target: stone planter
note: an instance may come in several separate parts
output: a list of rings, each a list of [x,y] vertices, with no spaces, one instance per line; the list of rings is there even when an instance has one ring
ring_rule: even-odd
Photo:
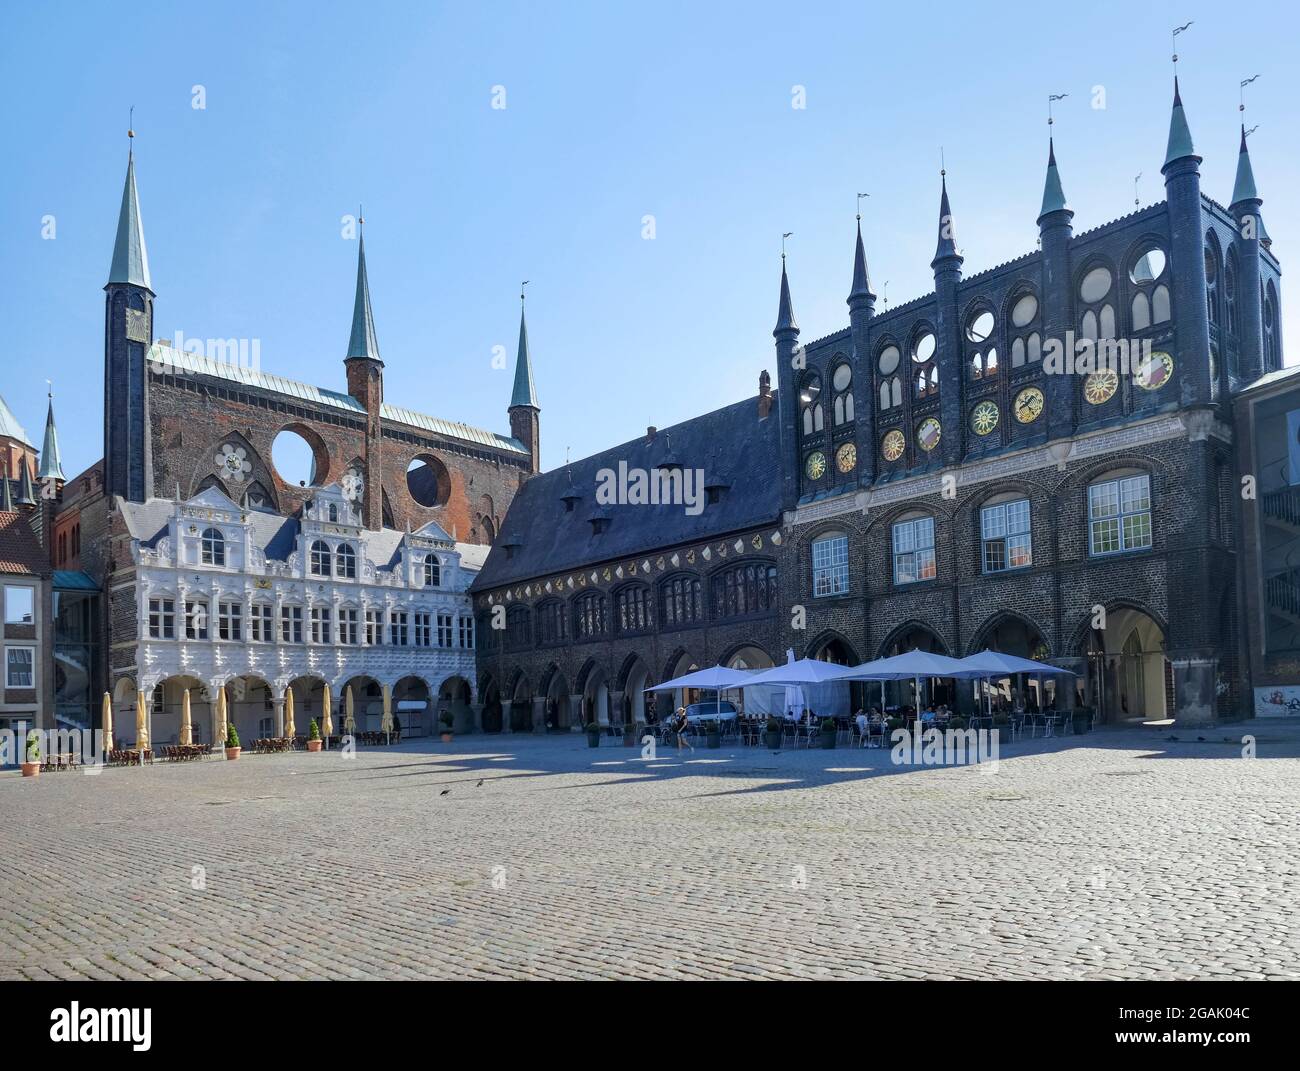
[[[39,775],[40,771],[40,762],[23,762],[21,765],[21,772],[23,777],[35,777]]]
[[[320,752],[322,749],[323,741],[319,739],[309,739],[306,743],[306,750],[309,752]]]

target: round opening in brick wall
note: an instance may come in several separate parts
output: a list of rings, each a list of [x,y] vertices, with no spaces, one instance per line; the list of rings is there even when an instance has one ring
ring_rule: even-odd
[[[412,459],[407,470],[406,477],[408,490],[411,496],[419,505],[432,508],[444,505],[450,496],[450,477],[444,464],[432,455],[421,455]]]
[[[328,455],[323,443],[314,433],[304,434],[306,430],[295,426],[287,426],[278,433],[272,443],[272,463],[279,478],[291,486],[320,486],[328,476]]]

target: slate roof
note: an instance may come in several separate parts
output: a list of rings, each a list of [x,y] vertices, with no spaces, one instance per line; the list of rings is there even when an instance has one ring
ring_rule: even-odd
[[[779,418],[775,403],[769,417],[760,421],[755,397],[658,431],[652,442],[644,436],[527,480],[516,494],[497,538],[471,590],[478,591],[563,570],[619,559],[778,521],[780,517]],[[705,504],[701,513],[691,517],[681,505],[597,504],[597,473],[604,468],[616,471],[621,460],[631,469],[651,470],[670,458],[688,469],[703,469],[704,485],[723,484],[727,487],[717,504]],[[597,535],[591,522],[593,515],[608,517],[608,527]],[[565,495],[579,496],[571,511],[566,509]]]
[[[0,573],[47,577],[51,575],[50,564],[40,544],[25,515],[18,512],[0,512]]]
[[[7,437],[15,440],[24,445],[34,448],[22,426],[1,395],[0,397],[0,437]]]

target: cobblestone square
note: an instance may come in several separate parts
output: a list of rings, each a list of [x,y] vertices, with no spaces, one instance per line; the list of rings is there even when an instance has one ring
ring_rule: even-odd
[[[590,751],[581,736],[473,736],[362,750],[355,756],[293,754],[78,773],[0,774],[3,850],[0,854],[0,978],[189,978],[1299,978],[1300,724],[1278,722],[1202,730],[1140,729],[1004,745],[998,768],[898,768],[883,750],[785,751],[732,747],[642,760],[639,750],[611,744]],[[1240,757],[1246,734],[1256,737],[1257,758]]]

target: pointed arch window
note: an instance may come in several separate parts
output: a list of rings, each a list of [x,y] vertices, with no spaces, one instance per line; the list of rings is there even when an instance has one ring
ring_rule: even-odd
[[[1204,259],[1207,295],[1207,314],[1209,322],[1212,327],[1217,327],[1220,322],[1219,310],[1220,306],[1220,295],[1219,286],[1220,272],[1219,268],[1220,260],[1215,244],[1207,243],[1204,253]]]
[[[833,423],[837,426],[854,421],[854,400],[852,390],[852,366],[843,356],[833,369],[831,379],[833,394]]]
[[[343,578],[355,580],[357,573],[356,553],[349,544],[344,543],[339,545],[335,555],[336,576]]]
[[[717,620],[766,613],[776,608],[778,600],[777,585],[777,569],[775,565],[756,562],[731,567],[715,574],[711,580],[713,615]]]
[[[1018,368],[1041,360],[1041,336],[1038,328],[1040,313],[1038,298],[1031,290],[1022,289],[1012,298],[1006,324],[1007,335],[1010,339],[1011,368]]]
[[[697,577],[682,575],[667,579],[661,584],[660,592],[661,619],[665,628],[679,628],[696,624],[704,621],[704,611],[702,595],[702,581]]]
[[[548,645],[566,642],[568,638],[568,617],[564,603],[558,600],[553,599],[538,605],[536,614],[539,644]]]
[[[1271,281],[1263,299],[1262,314],[1265,372],[1274,371],[1281,367],[1280,354],[1277,333],[1277,307]]]
[[[1168,322],[1170,318],[1170,303],[1166,254],[1159,245],[1149,245],[1135,256],[1128,270],[1133,295],[1129,303],[1130,329],[1135,333],[1148,330]],[[1095,339],[1109,339],[1115,336],[1113,311],[1106,313],[1112,307],[1107,300],[1090,310],[1097,312],[1097,334],[1084,336]],[[1091,279],[1097,286],[1102,274],[1110,271],[1104,267],[1095,267],[1085,275],[1080,287],[1080,297],[1083,301],[1083,288]]]
[[[201,564],[224,567],[226,563],[225,539],[222,533],[216,528],[209,528],[204,530],[201,536]]]
[[[314,576],[327,577],[331,575],[331,555],[329,545],[322,540],[313,541],[310,549],[309,562],[310,574]]]
[[[936,340],[934,334],[927,329],[920,332],[913,342],[911,349],[912,377],[915,393],[915,397],[919,399],[937,395],[939,388],[938,370],[936,360]]]
[[[822,431],[824,427],[824,412],[821,397],[821,379],[818,373],[811,371],[805,375],[799,391],[802,427],[804,436],[811,436]]]
[[[631,585],[620,590],[615,597],[615,613],[618,630],[623,633],[636,633],[648,631],[654,627],[652,607],[653,602],[649,588],[644,585]]]
[[[1237,291],[1237,271],[1235,257],[1230,253],[1225,268],[1224,302],[1225,324],[1227,331],[1235,337],[1238,328]]]
[[[1114,303],[1115,281],[1111,268],[1101,264],[1094,264],[1080,279],[1077,291],[1078,306],[1080,310],[1079,336],[1094,341],[1114,338],[1116,334]]]
[[[589,592],[578,597],[574,604],[574,641],[592,640],[608,633],[607,600],[603,594],[598,592]]]
[[[986,308],[975,310],[968,318],[965,329],[966,346],[970,376],[974,381],[995,375],[998,367],[998,357],[994,337],[996,321],[992,311]]]

